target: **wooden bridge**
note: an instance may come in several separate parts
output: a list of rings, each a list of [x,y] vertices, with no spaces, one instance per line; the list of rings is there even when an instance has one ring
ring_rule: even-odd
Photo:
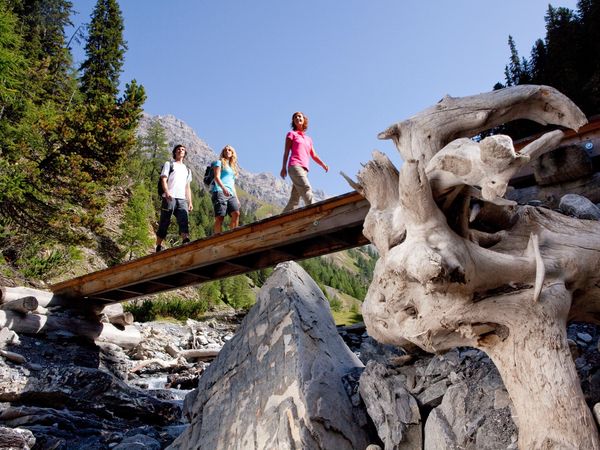
[[[368,244],[362,233],[363,222],[369,208],[368,202],[358,193],[352,192],[296,210],[240,227],[236,229],[154,254],[103,270],[52,285],[51,289],[55,296],[103,305],[120,302],[143,296],[248,272],[272,266],[280,262],[291,260],[299,260]]]

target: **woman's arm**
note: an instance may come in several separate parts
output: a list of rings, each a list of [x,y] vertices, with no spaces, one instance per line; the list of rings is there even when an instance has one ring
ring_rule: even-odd
[[[226,197],[230,196],[231,193],[229,191],[224,185],[220,177],[221,171],[221,167],[219,166],[213,166],[214,178],[215,183],[219,185],[222,189],[223,193]]]
[[[327,172],[328,172],[328,165],[323,162],[316,153],[314,149],[314,147],[311,148],[311,153],[310,153],[313,160],[318,164]]]
[[[280,174],[281,178],[285,178],[287,174],[287,163],[291,149],[292,142],[291,139],[290,139],[286,137],[285,145],[284,148],[284,152],[282,168]]]

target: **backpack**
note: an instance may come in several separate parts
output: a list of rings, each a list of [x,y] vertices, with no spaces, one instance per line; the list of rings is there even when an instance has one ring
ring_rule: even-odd
[[[203,180],[206,186],[210,186],[211,184],[214,180],[214,173],[212,163],[206,167]]]
[[[162,178],[163,177],[159,176],[157,187],[158,196],[162,198],[164,192],[162,184]],[[174,170],[174,165],[173,161],[168,162],[170,163],[169,176],[167,177],[167,181],[168,179]]]

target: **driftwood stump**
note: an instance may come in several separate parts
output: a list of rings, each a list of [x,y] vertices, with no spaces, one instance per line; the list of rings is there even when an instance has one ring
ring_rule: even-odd
[[[487,352],[498,368],[515,407],[520,449],[600,449],[597,427],[584,399],[565,335],[568,320],[600,322],[600,222],[570,218],[546,209],[517,205],[504,199],[507,180],[517,167],[551,149],[562,132],[546,133],[525,152],[516,153],[507,135],[478,142],[462,139],[506,122],[520,118],[577,129],[587,122],[584,115],[568,98],[548,86],[519,86],[465,98],[444,98],[438,104],[405,121],[391,126],[378,137],[393,140],[404,160],[400,173],[384,155],[378,152],[350,183],[370,201],[371,209],[365,220],[364,233],[376,246],[381,255],[362,310],[369,334],[382,342],[401,345],[409,341],[430,352],[443,352],[457,346],[472,346]],[[496,222],[478,218],[478,211],[496,207],[507,220]]]

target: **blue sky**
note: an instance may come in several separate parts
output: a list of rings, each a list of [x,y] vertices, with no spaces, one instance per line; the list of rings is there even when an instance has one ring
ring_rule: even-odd
[[[242,167],[253,172],[270,172],[278,176],[281,167],[284,141],[293,111],[301,110],[311,119],[308,133],[313,139],[316,151],[330,167],[328,175],[313,162],[309,176],[313,187],[322,189],[329,195],[338,195],[351,190],[338,172],[354,176],[375,148],[385,152],[399,166],[401,161],[391,141],[378,141],[376,135],[390,124],[403,120],[435,103],[445,95],[462,96],[488,91],[498,81],[503,81],[503,71],[509,57],[507,41],[509,33],[515,39],[520,55],[528,57],[535,40],[545,36],[544,17],[549,2],[545,0],[343,0],[307,0],[300,2],[278,0],[120,0],[125,26],[125,37],[128,47],[121,82],[125,83],[134,78],[145,87],[148,97],[144,110],[151,114],[172,114],[188,124],[217,152],[228,143],[236,148]],[[88,22],[96,0],[72,0],[78,14],[72,18],[75,26]],[[576,9],[576,0],[558,0],[551,5]],[[82,51],[74,48],[76,62],[82,62]]]

